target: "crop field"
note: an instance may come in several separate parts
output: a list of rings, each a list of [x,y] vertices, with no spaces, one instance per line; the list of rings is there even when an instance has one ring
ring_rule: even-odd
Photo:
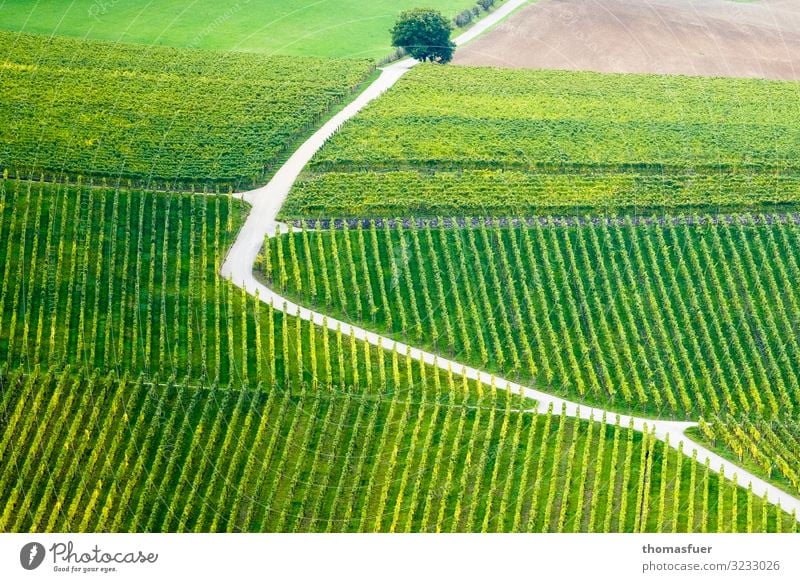
[[[675,175],[664,173],[568,173],[526,172],[502,169],[420,172],[409,170],[348,172],[335,171],[320,173],[298,183],[281,212],[286,219],[306,217],[331,217],[464,216],[532,216],[555,213],[576,214],[657,209],[705,211],[760,206],[775,208],[795,208],[800,200],[800,180],[797,176],[774,173],[738,174]]]
[[[0,529],[9,531],[794,531],[796,520],[650,437],[625,428],[519,411],[530,403],[419,363],[316,328],[257,303],[215,275],[221,251],[239,226],[241,204],[225,196],[156,193],[7,181],[2,183],[3,297],[4,360],[16,366],[4,372],[0,402],[0,490],[5,499]],[[292,281],[307,279],[288,256],[302,257],[289,236],[275,239],[275,262]],[[319,294],[341,292],[319,275]],[[310,242],[323,242],[328,233],[306,233]],[[77,471],[77,458],[86,460],[87,469]],[[428,229],[423,237],[451,231]]]
[[[234,341],[234,328],[241,329],[241,317],[254,326],[251,300],[241,308],[243,298],[213,272],[241,219],[241,204],[223,196],[184,195],[7,181],[0,184],[2,203],[2,298],[0,351],[7,362],[28,368],[70,365],[127,372],[196,377],[226,381],[240,374],[242,340]]]
[[[800,80],[800,11],[795,0],[704,0],[700,2],[681,0],[660,0],[645,3],[640,0],[604,0],[600,3],[581,0],[541,0],[523,8],[514,18],[509,19],[458,52],[453,63],[461,64],[536,69],[599,71],[618,73],[651,73],[713,77],[747,77]]]
[[[3,89],[0,105],[0,168],[15,176],[59,180],[92,177],[162,189],[181,189],[211,187],[246,189],[265,180],[288,149],[371,74],[372,64],[366,60],[338,60],[220,53],[90,42],[0,32],[0,77]]]
[[[455,385],[430,387],[415,399],[400,395],[381,398],[378,394],[270,389],[209,389],[114,379],[110,377],[45,374],[3,376],[2,416],[6,429],[0,438],[3,458],[0,486],[5,502],[0,519],[2,531],[398,531],[565,531],[795,531],[798,521],[653,438],[620,426],[570,420],[556,414],[526,415],[495,399],[496,392],[482,392],[472,406],[465,405],[467,392]]]
[[[743,208],[756,204],[797,203],[799,190],[797,162],[800,144],[800,110],[796,106],[799,85],[792,82],[734,79],[705,79],[648,75],[613,75],[551,71],[510,71],[480,68],[420,66],[409,72],[385,97],[368,106],[318,152],[280,214],[285,218],[312,217],[438,215],[530,215],[541,212],[691,207]]]
[[[570,221],[542,218],[511,228],[485,222],[460,228],[375,225],[355,228],[303,229],[269,240],[259,264],[267,282],[310,305],[480,367],[537,384],[541,389],[617,410],[633,410],[661,417],[694,418],[702,414],[749,413],[767,417],[796,416],[800,402],[796,360],[800,357],[795,314],[800,313],[800,298],[793,283],[800,275],[800,261],[794,251],[800,244],[800,225],[795,215],[744,215],[716,220],[709,216],[665,217],[635,224],[630,219]]]
[[[401,11],[420,6],[412,0],[353,0],[285,2],[278,0],[250,0],[238,3],[196,0],[189,6],[167,0],[72,0],[53,0],[44,4],[18,0],[4,0],[1,27],[6,30],[140,44],[150,46],[158,45],[301,56],[380,59],[391,53],[388,31]],[[438,9],[450,17],[475,3],[469,0],[427,0],[424,6]]]
[[[800,206],[800,113],[797,82],[487,69],[395,63],[355,105],[392,86],[358,113],[349,106],[319,133],[315,130],[379,75],[375,63],[388,53],[388,28],[408,0],[215,3],[56,1],[44,8],[13,0],[4,4],[0,38],[0,489],[0,532],[797,532],[800,491]],[[296,159],[316,153],[295,183],[290,171],[274,172],[303,143]],[[475,0],[436,0],[448,16],[475,5]]]
[[[740,418],[727,415],[714,417],[701,422],[698,431],[698,436],[727,456],[765,475],[786,491],[796,495],[800,492],[800,424],[797,417],[782,421]]]
[[[219,263],[241,223],[242,204],[225,196],[171,194],[8,181],[0,183],[0,236],[6,243],[0,250],[0,362],[29,371],[63,367],[138,377],[179,379],[202,384],[374,388],[390,393],[445,372],[408,359],[407,355],[382,350],[279,312],[277,306],[266,305],[217,276]]]

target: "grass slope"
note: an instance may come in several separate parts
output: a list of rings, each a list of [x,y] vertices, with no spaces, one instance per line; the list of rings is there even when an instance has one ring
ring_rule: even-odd
[[[708,204],[731,209],[756,204],[796,203],[800,197],[800,128],[800,110],[795,106],[800,85],[793,82],[542,71],[519,71],[422,65],[409,72],[388,94],[370,105],[330,140],[313,159],[303,179],[295,187],[281,213],[283,217],[317,216],[500,215],[531,215],[544,212],[579,212],[586,208],[697,207]]]
[[[75,179],[78,175],[127,180],[149,187],[178,189],[214,185],[244,189],[264,181],[294,144],[371,75],[370,61],[277,57],[126,45],[0,32],[0,79],[4,88],[0,96],[0,168],[22,177],[45,175],[49,179]]]
[[[0,513],[0,531],[197,531],[334,531],[793,531],[797,524],[790,517],[651,438],[621,427],[519,412],[496,401],[490,391],[468,407],[456,386],[431,387],[415,398],[309,391],[293,394],[287,390],[200,390],[177,385],[157,386],[108,378],[62,375],[23,376],[13,374],[0,380],[0,491],[6,501]]]
[[[254,52],[285,55],[379,59],[391,52],[389,30],[402,10],[419,7],[418,0],[306,0],[288,3],[277,0],[251,0],[236,3],[197,0],[189,4],[163,0],[131,0],[123,2],[116,0],[60,0],[32,5],[26,0],[5,0],[1,28],[8,30],[154,45]],[[451,16],[472,5],[469,0],[428,0],[423,5],[438,9]]]
[[[259,267],[268,283],[304,303],[466,362],[601,407],[665,417],[691,418],[728,412],[768,417],[796,417],[800,406],[796,361],[800,355],[795,322],[800,310],[800,297],[793,282],[800,276],[800,263],[792,250],[800,243],[800,226],[795,217],[741,215],[715,222],[711,217],[667,217],[636,225],[629,219],[575,221],[537,220],[514,227],[486,226],[417,228],[365,227],[298,232],[269,240]]]

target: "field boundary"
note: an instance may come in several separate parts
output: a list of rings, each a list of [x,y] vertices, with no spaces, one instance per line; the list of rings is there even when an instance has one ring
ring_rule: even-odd
[[[684,212],[679,209],[676,213],[620,214],[612,214],[597,216],[582,216],[578,214],[552,214],[532,216],[485,217],[459,216],[394,218],[379,217],[371,218],[338,217],[334,218],[297,218],[286,220],[286,224],[296,229],[321,230],[348,228],[368,228],[373,224],[380,229],[386,226],[390,228],[478,228],[482,226],[491,227],[530,227],[535,225],[557,227],[577,227],[593,225],[603,225],[611,227],[626,226],[702,226],[726,224],[751,226],[794,223],[800,225],[800,212],[766,212],[755,210],[745,213],[701,213]]]

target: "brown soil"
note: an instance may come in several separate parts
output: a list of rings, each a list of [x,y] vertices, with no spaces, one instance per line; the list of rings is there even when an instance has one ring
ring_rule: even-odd
[[[522,68],[589,70],[604,72],[642,72],[712,76],[753,77],[800,80],[800,0],[756,0],[749,2],[726,0],[541,0],[522,9],[494,29],[457,51],[454,62],[458,64]]]

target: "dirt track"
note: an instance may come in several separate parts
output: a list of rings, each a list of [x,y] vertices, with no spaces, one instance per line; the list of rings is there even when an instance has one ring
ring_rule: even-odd
[[[749,2],[726,0],[541,0],[522,9],[496,28],[457,51],[454,63],[505,67],[586,70],[605,72],[644,72],[714,76],[756,77],[800,80],[800,0],[756,0]]]

